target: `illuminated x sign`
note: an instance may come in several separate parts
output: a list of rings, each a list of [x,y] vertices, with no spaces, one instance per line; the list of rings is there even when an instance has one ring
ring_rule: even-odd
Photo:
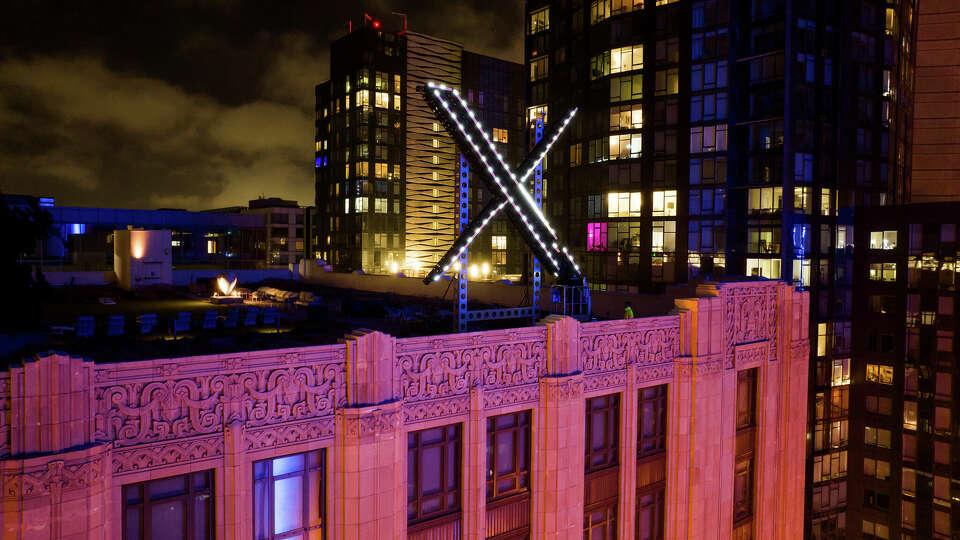
[[[423,91],[425,100],[454,139],[466,159],[478,170],[486,170],[485,183],[494,197],[471,222],[424,280],[425,284],[439,279],[500,210],[506,208],[509,217],[539,261],[563,284],[582,284],[582,276],[579,268],[565,247],[558,245],[556,233],[534,200],[526,186],[527,180],[578,111],[574,108],[564,120],[541,139],[515,172],[509,168],[482,127],[457,90],[445,86],[429,83]]]

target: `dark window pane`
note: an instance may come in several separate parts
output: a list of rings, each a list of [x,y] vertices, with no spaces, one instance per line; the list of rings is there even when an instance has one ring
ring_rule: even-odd
[[[497,468],[497,472],[501,474],[506,474],[514,471],[514,449],[515,439],[513,431],[497,434],[497,444],[496,448],[497,452],[496,458]]]
[[[270,535],[269,528],[270,502],[268,493],[269,485],[268,481],[259,481],[254,484],[255,537],[258,539],[266,538]],[[264,462],[258,462],[258,465],[266,463]]]
[[[185,522],[186,521],[184,503],[181,499],[153,504],[151,508],[151,517],[152,523],[151,538],[155,539],[176,540],[181,540],[185,538],[184,532]],[[179,478],[183,481],[183,476]]]
[[[175,477],[152,481],[149,485],[149,495],[152,500],[172,496],[186,494],[186,478],[183,476]]]
[[[427,494],[436,492],[440,490],[442,486],[442,480],[441,476],[442,470],[442,447],[431,447],[423,450],[421,456],[421,484],[420,488],[422,493]]]
[[[126,510],[126,523],[124,537],[125,540],[140,540],[141,514],[141,507],[128,507]]]
[[[139,485],[133,485],[124,487],[124,499],[127,504],[137,503],[141,502],[141,491],[142,487]]]
[[[210,524],[207,517],[211,515],[211,509],[212,497],[208,494],[200,494],[195,497],[193,515],[193,534],[192,538],[197,539],[207,538],[210,528]]]

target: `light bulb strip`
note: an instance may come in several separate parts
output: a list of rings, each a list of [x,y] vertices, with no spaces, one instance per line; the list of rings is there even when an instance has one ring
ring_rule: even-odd
[[[428,103],[451,134],[463,139],[473,152],[464,154],[484,165],[489,177],[498,187],[502,197],[490,202],[478,218],[469,225],[427,277],[426,282],[439,280],[441,274],[449,270],[453,260],[460,257],[488,223],[507,205],[511,206],[513,218],[522,223],[536,251],[542,252],[543,257],[537,257],[549,263],[551,272],[558,276],[561,272],[561,262],[571,270],[572,277],[579,277],[580,269],[566,249],[560,249],[556,241],[556,233],[524,185],[526,180],[546,157],[552,147],[576,113],[576,109],[571,111],[544,146],[536,145],[540,155],[518,180],[516,173],[508,167],[505,161],[483,129],[482,125],[456,89],[451,89],[445,85],[428,82],[427,87],[431,90],[423,92]],[[479,132],[480,136],[487,144],[482,150],[475,141],[475,136],[470,133],[471,128]],[[458,99],[449,103],[443,96],[451,93]],[[461,122],[461,116],[466,116],[473,120],[472,127],[469,122]],[[515,196],[517,189],[525,204],[521,205]],[[549,248],[541,232],[549,232]],[[488,159],[485,151],[491,152],[495,160]],[[501,176],[510,178],[510,182],[501,181]],[[528,213],[533,213],[534,218],[532,223]],[[452,132],[453,124],[457,129],[457,133]],[[537,227],[543,227],[547,231],[540,231]],[[530,157],[523,163],[529,163]]]

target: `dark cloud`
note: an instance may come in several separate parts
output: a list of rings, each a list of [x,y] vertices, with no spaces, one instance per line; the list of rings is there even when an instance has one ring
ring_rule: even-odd
[[[60,205],[112,206],[140,208],[175,207],[198,209],[241,204],[259,195],[287,197],[309,205],[313,199],[313,86],[329,77],[329,42],[345,34],[350,3],[319,0],[296,2],[121,2],[74,3],[68,8],[14,2],[0,26],[0,191],[55,196]],[[467,49],[516,61],[522,59],[522,0],[452,1],[428,2],[371,0],[366,9],[382,18],[400,21],[392,12],[407,13],[410,29],[462,42]]]

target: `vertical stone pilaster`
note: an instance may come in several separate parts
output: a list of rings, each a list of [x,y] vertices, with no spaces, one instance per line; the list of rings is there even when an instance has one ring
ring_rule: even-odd
[[[638,389],[635,366],[628,364],[626,372],[626,385],[621,398],[620,445],[620,469],[618,523],[619,533],[618,538],[632,538],[636,529],[636,491],[637,469]]]
[[[582,373],[573,375],[544,377],[540,382],[540,402],[534,423],[533,444],[533,507],[531,527],[531,539],[564,539],[571,540],[582,538],[584,494],[584,458],[583,445],[585,425],[583,382]]]
[[[217,485],[224,485],[223,498],[223,512],[222,525],[225,538],[234,538],[238,540],[247,540],[252,537],[253,525],[253,517],[249,511],[248,504],[252,499],[252,478],[251,463],[247,457],[244,445],[244,427],[241,421],[233,421],[225,426],[224,433],[224,470],[222,482],[217,478]]]
[[[346,336],[347,405],[336,412],[336,437],[329,468],[333,472],[328,506],[331,537],[340,539],[403,538],[406,532],[406,488],[407,482],[405,466],[406,448],[402,402],[395,400],[393,374],[395,338],[381,332],[361,330]]]
[[[52,354],[48,356],[25,360],[23,365],[11,367],[11,455],[55,453],[67,448],[79,447],[93,442],[93,363],[76,357]]]
[[[482,540],[486,538],[486,425],[484,413],[482,388],[473,388],[470,393],[470,408],[469,417],[464,427],[464,463],[475,465],[464,467],[463,516],[463,538],[467,540]]]
[[[337,438],[333,450],[331,468],[333,472],[330,511],[331,536],[338,539],[401,538],[405,535],[406,515],[405,507],[406,485],[406,473],[404,466],[406,440],[402,428],[402,409],[399,401],[377,406],[343,408],[337,412],[336,421]]]
[[[547,327],[547,373],[554,375],[575,373],[582,371],[582,362],[579,352],[579,343],[580,323],[575,319],[568,317],[552,315],[541,320],[539,324]]]

